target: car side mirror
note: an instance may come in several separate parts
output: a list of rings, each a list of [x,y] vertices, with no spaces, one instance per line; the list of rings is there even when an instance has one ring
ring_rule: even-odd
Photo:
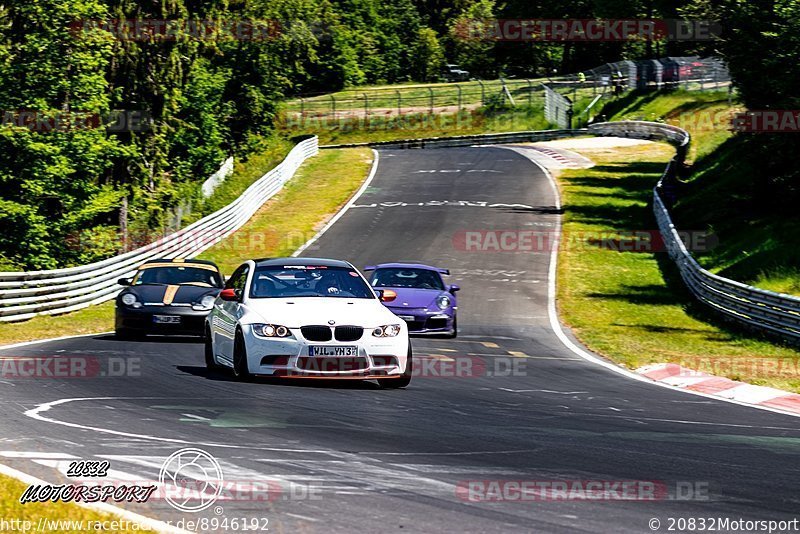
[[[449,287],[449,291],[451,294],[455,294],[456,292],[460,290],[460,286],[454,284]]]
[[[117,283],[122,286],[129,286],[131,285],[132,279],[130,278],[122,278],[118,279]]]
[[[221,291],[219,295],[220,298],[225,301],[239,301],[241,295],[235,289],[231,288],[226,288]]]
[[[378,290],[379,297],[382,302],[390,302],[394,301],[397,297],[397,293],[395,291],[388,289]]]

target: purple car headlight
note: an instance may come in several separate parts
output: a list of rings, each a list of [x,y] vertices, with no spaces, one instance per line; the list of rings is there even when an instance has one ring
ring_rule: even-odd
[[[445,310],[449,308],[452,304],[452,300],[449,296],[445,295],[441,295],[436,298],[436,304],[440,309]]]

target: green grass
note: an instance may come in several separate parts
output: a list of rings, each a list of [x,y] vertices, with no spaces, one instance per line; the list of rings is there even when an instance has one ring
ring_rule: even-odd
[[[365,86],[326,94],[288,100],[284,107],[287,112],[329,112],[335,104],[336,110],[396,109],[399,105],[403,107],[427,107],[431,105],[431,93],[433,93],[433,106],[457,105],[460,101],[463,105],[472,105],[479,104],[502,91],[502,84],[500,80],[486,80],[481,82],[473,81],[454,83],[413,84],[402,84],[383,86]],[[541,99],[541,83],[545,79],[507,79],[506,84],[514,99],[526,100],[531,93]],[[461,95],[459,100],[459,88]]]
[[[223,242],[203,253],[200,257],[216,262],[225,273],[229,274],[247,258],[284,256],[289,255],[314,235],[347,201],[361,185],[367,176],[372,162],[371,150],[364,148],[326,150],[304,164],[293,179],[274,197],[267,202],[246,225]]]
[[[289,120],[281,124],[284,131],[293,135],[302,134],[314,134],[319,136],[321,145],[375,142],[408,139],[480,134],[484,133],[547,129],[549,125],[545,119],[542,106],[537,104],[533,106],[520,106],[508,109],[462,111],[458,113],[442,113],[432,114],[424,113],[406,114],[401,117],[393,116],[372,116],[368,118],[349,117],[336,120],[310,118]]]
[[[201,257],[216,261],[225,274],[229,275],[243,260],[255,257],[289,255],[312,236],[351,197],[368,175],[372,157],[370,149],[357,148],[340,150],[327,150],[303,164],[293,179],[287,183],[284,189],[267,202],[247,224],[232,236],[204,253]],[[0,323],[0,345],[70,335],[86,334],[114,330],[114,303],[106,303],[61,316],[40,316],[21,323]],[[243,170],[241,175],[260,176],[263,169]],[[257,161],[270,158],[265,155],[250,159]]]
[[[231,203],[243,193],[246,188],[280,163],[294,146],[288,139],[278,136],[274,136],[265,141],[263,149],[250,155],[245,159],[235,161],[233,171],[230,176],[217,187],[209,198],[204,201],[202,215],[207,215]]]
[[[114,330],[114,302],[107,302],[100,305],[89,307],[72,313],[56,316],[38,316],[24,322],[12,323],[0,323],[0,345],[4,345],[27,341],[73,335],[87,334],[110,331]]]
[[[729,128],[730,114],[744,110],[736,99],[730,102],[727,92],[696,92],[677,91],[670,93],[635,93],[608,105],[604,110],[613,120],[638,119],[662,121],[682,127],[692,134],[691,160],[693,169],[680,193],[679,200],[673,210],[673,219],[680,230],[693,230],[713,233],[718,241],[716,246],[706,251],[695,251],[695,257],[704,267],[720,275],[773,291],[800,295],[800,253],[795,236],[800,233],[800,218],[786,216],[753,199],[759,195],[760,182],[756,179],[762,171],[757,164],[752,164],[740,156],[749,149],[747,144],[758,141],[750,137],[733,135]]]
[[[672,362],[731,378],[800,392],[800,377],[797,372],[800,353],[772,342],[755,338],[727,325],[694,301],[687,292],[666,253],[620,252],[586,244],[583,238],[598,234],[605,236],[624,231],[654,229],[655,223],[649,203],[653,186],[674,150],[663,143],[650,145],[600,150],[580,150],[597,164],[592,169],[564,171],[559,177],[565,211],[563,231],[573,245],[560,251],[558,296],[560,315],[589,348],[631,368],[636,368],[651,363]]]
[[[123,520],[112,515],[93,511],[73,504],[57,503],[32,503],[20,504],[18,500],[28,486],[15,479],[0,474],[0,519],[10,523],[12,520],[31,521],[31,531],[35,531],[41,518],[49,521],[52,528],[45,531],[67,534],[78,534],[90,531],[89,526],[105,521],[118,521],[117,526],[126,526],[131,527],[124,529],[107,529],[102,532],[125,534],[132,532],[141,532],[143,527],[133,526],[129,521],[127,526]],[[56,529],[55,521],[73,521],[71,529],[68,523],[61,523],[60,528]],[[83,521],[83,530],[75,529],[79,526],[79,521]],[[104,525],[110,527],[114,523],[107,523]],[[12,532],[15,530],[5,530],[2,532]],[[24,530],[14,528],[20,532]]]

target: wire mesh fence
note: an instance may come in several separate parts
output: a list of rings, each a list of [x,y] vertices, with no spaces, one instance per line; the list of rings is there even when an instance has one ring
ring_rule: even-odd
[[[454,83],[406,85],[355,89],[326,94],[304,96],[285,102],[283,119],[289,127],[311,128],[338,127],[355,124],[367,125],[372,121],[378,121],[413,115],[456,115],[481,109],[508,107],[525,107],[543,110],[550,105],[546,97],[548,90],[563,96],[559,105],[548,110],[547,117],[557,117],[549,123],[561,127],[570,127],[564,118],[573,114],[579,124],[588,122],[590,110],[604,99],[618,97],[631,90],[680,88],[690,90],[718,90],[730,87],[730,76],[724,64],[718,58],[678,57],[668,57],[659,59],[634,61],[628,60],[605,64],[576,74],[545,78],[478,80]],[[550,101],[556,97],[550,93]]]

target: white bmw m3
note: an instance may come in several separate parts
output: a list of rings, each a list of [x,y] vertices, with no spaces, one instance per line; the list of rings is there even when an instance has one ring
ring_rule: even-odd
[[[381,303],[396,298],[392,290],[374,291],[355,267],[346,261],[308,258],[278,258],[246,261],[230,277],[206,320],[205,333],[205,359],[209,369],[230,368],[236,378],[245,379],[253,375],[293,378],[331,378],[376,379],[383,388],[405,387],[410,383],[412,371],[412,351],[406,324]]]

